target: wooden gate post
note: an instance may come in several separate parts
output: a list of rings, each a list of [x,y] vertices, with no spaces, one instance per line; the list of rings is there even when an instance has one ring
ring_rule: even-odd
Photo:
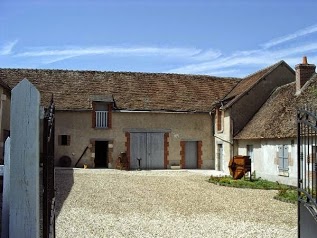
[[[1,237],[4,238],[8,238],[9,236],[9,215],[10,209],[9,205],[10,197],[9,198],[10,192],[10,137],[8,137],[5,142],[4,166],[3,177],[3,190],[2,211],[2,228]]]
[[[25,78],[12,90],[10,127],[11,131],[11,145],[10,152],[11,156],[10,173],[10,223],[9,225],[10,237],[28,238],[32,237],[36,238],[39,237],[39,164],[39,121],[40,99],[40,95],[37,89]]]

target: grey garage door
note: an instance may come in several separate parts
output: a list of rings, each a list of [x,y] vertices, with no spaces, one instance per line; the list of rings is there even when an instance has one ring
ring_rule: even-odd
[[[137,169],[139,167],[137,158],[141,158],[141,169],[164,169],[164,133],[131,133],[130,138],[130,149],[131,153],[130,160],[130,169]]]
[[[197,169],[197,142],[195,141],[186,141],[185,146],[185,169]]]

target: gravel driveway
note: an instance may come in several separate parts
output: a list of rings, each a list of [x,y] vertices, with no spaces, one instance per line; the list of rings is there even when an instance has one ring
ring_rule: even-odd
[[[277,191],[242,189],[217,186],[207,182],[207,175],[184,171],[129,171],[89,169],[71,170],[56,170],[57,199],[56,237],[117,237],[242,237],[297,237],[297,206],[272,199]]]

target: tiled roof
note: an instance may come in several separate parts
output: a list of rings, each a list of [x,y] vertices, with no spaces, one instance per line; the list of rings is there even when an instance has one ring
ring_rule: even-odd
[[[36,86],[41,93],[42,100],[42,104],[48,104],[50,97],[53,92],[57,110],[91,109],[91,100],[95,97],[106,97],[113,96],[116,105],[119,109],[136,110],[156,110],[179,111],[190,111],[207,112],[211,110],[212,104],[224,97],[237,83],[239,79],[233,78],[224,78],[208,76],[194,75],[144,73],[120,72],[82,71],[57,70],[15,69],[0,69],[0,78],[12,88],[25,77]]]
[[[286,65],[289,69],[290,67],[283,61],[279,61],[279,62],[275,64],[249,75],[244,78],[227,94],[223,100],[223,101],[227,101],[227,104],[225,106],[226,108],[229,107],[237,101],[242,95],[246,93],[263,78],[271,72],[277,67],[282,64]]]
[[[299,95],[295,96],[295,82],[277,88],[267,101],[240,133],[235,136],[235,139],[259,139],[264,138],[268,139],[273,138],[292,138],[296,137],[296,129],[297,131],[296,122],[297,108],[301,108],[307,105],[313,108],[317,108],[317,76],[316,74],[303,86],[305,87]]]
[[[7,90],[11,91],[11,88],[5,83],[1,80],[1,77],[0,80],[0,86],[6,89]]]

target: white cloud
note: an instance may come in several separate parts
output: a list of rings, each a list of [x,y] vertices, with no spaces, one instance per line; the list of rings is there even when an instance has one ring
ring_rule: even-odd
[[[271,40],[267,42],[262,45],[265,48],[269,48],[280,44],[297,38],[303,36],[317,32],[317,25],[313,25],[295,32],[296,33],[294,33],[277,38]]]
[[[210,50],[202,51],[201,49],[201,52],[199,54],[195,55],[192,57],[193,59],[202,61],[214,59],[219,57],[223,54],[218,50]]]
[[[242,76],[243,73],[247,74],[251,73],[250,69],[265,67],[280,60],[284,60],[292,66],[300,62],[303,55],[307,55],[309,62],[316,62],[317,54],[317,43],[313,40],[316,36],[304,38],[307,36],[317,32],[317,25],[313,25],[288,35],[273,39],[263,44],[252,50],[238,51],[225,55],[220,50],[214,49],[201,49],[193,47],[169,47],[147,46],[113,46],[81,47],[72,46],[62,47],[43,47],[32,48],[13,54],[13,48],[18,40],[7,43],[0,50],[0,55],[8,55],[21,58],[27,61],[36,61],[40,64],[51,64],[76,57],[81,57],[97,55],[108,57],[120,57],[122,58],[129,57],[133,60],[137,57],[146,58],[143,60],[150,60],[159,64],[165,63],[165,68],[172,67],[168,65],[181,65],[165,71],[175,73],[204,74],[226,76]],[[298,37],[300,41],[292,41]]]
[[[100,55],[116,57],[163,57],[180,60],[191,61],[201,61],[215,59],[221,55],[220,51],[210,49],[205,51],[199,49],[193,48],[185,48],[153,47],[144,46],[136,47],[127,47],[105,46],[98,47],[68,47],[60,49],[52,49],[52,47],[36,48],[16,54],[15,57],[36,57],[41,58],[41,63],[48,64],[71,58],[76,57],[94,55]]]
[[[94,55],[111,55],[115,56],[118,55],[122,56],[127,55],[132,56],[130,55],[137,56],[156,56],[179,57],[190,57],[200,53],[200,49],[190,48],[170,48],[148,47],[121,47],[105,46],[100,47],[88,47],[84,48],[80,47],[74,47],[70,48],[70,47],[64,49],[38,50],[35,49],[31,51],[28,51],[17,54],[16,56],[21,57],[29,57],[52,56],[73,56]]]
[[[298,42],[297,45],[285,45],[284,43],[295,38],[317,32],[317,25],[315,25],[296,32],[292,34],[276,39],[271,40],[267,43],[263,44],[264,48],[260,46],[258,49],[246,51],[238,51],[226,56],[221,57],[216,60],[207,60],[203,62],[197,63],[192,62],[191,64],[169,70],[169,72],[180,73],[203,74],[210,74],[220,71],[222,75],[231,72],[241,66],[249,67],[250,68],[256,66],[267,66],[280,60],[284,60],[291,65],[294,65],[300,62],[303,55],[310,55],[309,60],[311,62],[315,62],[317,47],[317,42]],[[280,49],[273,49],[273,46],[277,45],[280,44]]]
[[[0,55],[10,55],[12,53],[13,47],[17,44],[18,40],[13,40],[15,41],[8,42],[1,47],[0,50]]]

